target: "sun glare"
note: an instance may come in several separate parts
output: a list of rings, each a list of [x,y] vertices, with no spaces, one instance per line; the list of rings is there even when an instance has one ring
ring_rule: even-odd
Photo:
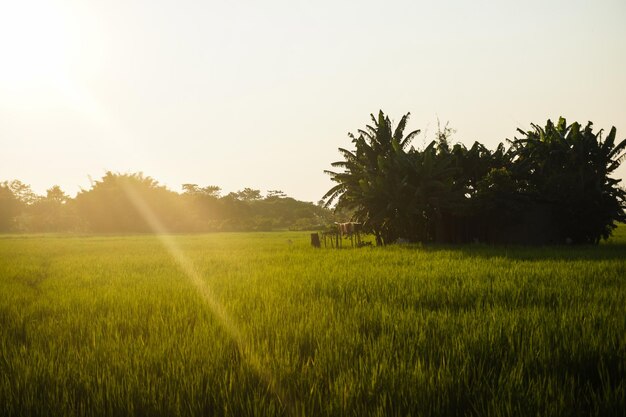
[[[254,347],[239,330],[239,326],[231,319],[223,306],[216,298],[212,290],[206,283],[191,260],[185,255],[175,239],[168,233],[167,229],[151,208],[133,188],[122,184],[123,190],[133,205],[139,212],[184,274],[194,287],[222,328],[236,344],[243,359],[253,372],[264,381],[268,390],[275,395],[280,404],[284,406],[288,415],[293,415],[294,411],[290,402],[280,383],[269,371],[264,368],[259,356],[256,352]]]
[[[60,88],[67,84],[77,53],[77,37],[73,32],[69,12],[58,5],[40,1],[6,1],[0,7],[0,69],[0,85],[4,89],[23,91],[30,88],[45,87]]]

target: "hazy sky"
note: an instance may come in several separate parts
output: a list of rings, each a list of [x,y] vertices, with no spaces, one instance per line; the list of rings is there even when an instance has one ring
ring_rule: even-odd
[[[433,137],[438,117],[458,130],[454,139],[469,145],[476,139],[491,147],[515,134],[515,129],[564,115],[570,121],[594,121],[596,128],[617,126],[619,138],[626,138],[626,0],[568,1],[298,1],[22,0],[0,2],[0,180],[20,179],[41,193],[56,183],[72,195],[108,170],[123,172],[141,171],[178,192],[182,183],[221,186],[226,193],[247,187],[282,190],[299,199],[316,202],[332,184],[322,171],[340,157],[335,148],[351,146],[346,134],[369,123],[369,113],[383,109],[394,120],[411,111],[410,128],[426,130],[413,143],[419,146]],[[620,167],[619,177],[626,178],[626,167]]]

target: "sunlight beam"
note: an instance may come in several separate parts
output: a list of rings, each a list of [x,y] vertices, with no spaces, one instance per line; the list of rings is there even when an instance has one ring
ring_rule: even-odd
[[[151,208],[135,190],[127,184],[123,184],[122,188],[133,205],[144,219],[166,249],[201,297],[222,328],[235,343],[242,358],[257,376],[261,378],[277,399],[279,403],[286,411],[288,415],[295,415],[294,410],[279,383],[262,365],[258,355],[254,351],[253,347],[239,330],[239,326],[232,320],[211,289],[203,279],[191,261],[183,252],[160,220]]]

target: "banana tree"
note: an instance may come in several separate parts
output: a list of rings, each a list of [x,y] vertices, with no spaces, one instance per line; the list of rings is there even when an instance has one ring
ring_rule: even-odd
[[[567,125],[565,118],[560,118],[556,125],[548,119],[545,128],[532,124],[532,130],[526,132],[519,130],[524,136],[511,142],[514,157],[511,169],[518,183],[525,185],[523,192],[530,196],[535,204],[549,207],[552,214],[555,240],[560,242],[569,241],[576,243],[596,243],[602,238],[607,238],[615,227],[615,222],[626,220],[624,209],[626,200],[624,190],[619,187],[620,180],[610,176],[625,158],[626,140],[615,144],[616,128],[612,128],[605,140],[602,140],[602,130],[594,133],[591,121],[583,128],[577,122]]]
[[[341,172],[325,171],[336,184],[323,197],[328,207],[336,201],[336,208],[353,210],[355,220],[363,223],[365,228],[376,234],[378,243],[390,242],[398,237],[397,218],[402,210],[401,197],[405,184],[402,180],[401,161],[406,155],[406,149],[419,130],[415,130],[405,135],[404,133],[410,113],[405,114],[395,128],[389,118],[381,110],[377,118],[371,115],[373,125],[367,125],[365,129],[358,130],[358,135],[348,134],[356,148],[352,150],[338,148],[345,160],[332,163],[332,168],[342,168]]]

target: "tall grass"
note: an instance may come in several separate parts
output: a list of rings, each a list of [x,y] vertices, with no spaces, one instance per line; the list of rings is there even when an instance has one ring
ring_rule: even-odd
[[[310,248],[306,233],[170,235],[228,317],[228,322],[216,312],[156,236],[5,236],[0,238],[0,415],[5,416],[153,416],[396,415],[400,416],[513,415],[578,416],[593,415],[625,415],[626,405],[626,232],[620,227],[613,242],[595,247],[430,247],[408,246],[335,250]]]

